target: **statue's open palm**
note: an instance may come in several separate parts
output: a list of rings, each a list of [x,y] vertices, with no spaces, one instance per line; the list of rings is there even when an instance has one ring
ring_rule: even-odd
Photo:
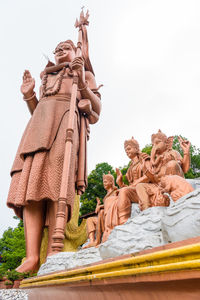
[[[21,86],[21,91],[23,95],[27,98],[32,96],[33,95],[33,91],[35,86],[35,82],[34,77],[33,79],[29,71],[27,70],[25,70],[23,76],[23,82]]]
[[[116,167],[116,171],[117,177],[116,182],[119,186],[120,187],[124,186],[123,185],[123,177],[121,171],[117,168]]]
[[[178,139],[181,147],[184,153],[189,153],[190,152],[190,148],[191,144],[188,140],[184,139],[180,136],[179,135]]]

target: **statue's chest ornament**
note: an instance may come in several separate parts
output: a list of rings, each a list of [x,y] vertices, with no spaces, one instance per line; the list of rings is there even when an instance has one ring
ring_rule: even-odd
[[[129,170],[131,177],[131,182],[132,182],[137,179],[138,179],[139,169],[139,161],[135,162],[131,162],[131,164],[129,168],[130,168],[130,172]]]
[[[59,91],[61,87],[62,82],[64,78],[67,78],[67,76],[64,76],[66,71],[66,67],[64,67],[57,75],[53,76],[49,76],[49,74],[45,73],[43,77],[42,84],[42,92],[43,90],[42,96],[44,97],[56,95]]]

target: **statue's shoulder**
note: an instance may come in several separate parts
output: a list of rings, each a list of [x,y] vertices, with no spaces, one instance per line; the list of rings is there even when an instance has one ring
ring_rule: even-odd
[[[86,80],[94,80],[95,78],[94,74],[93,73],[89,71],[85,71],[85,76]]]
[[[172,149],[171,148],[170,153],[176,160],[181,160],[182,158],[181,154],[176,150]]]
[[[141,152],[140,155],[140,157],[144,160],[150,160],[150,156],[146,153]]]

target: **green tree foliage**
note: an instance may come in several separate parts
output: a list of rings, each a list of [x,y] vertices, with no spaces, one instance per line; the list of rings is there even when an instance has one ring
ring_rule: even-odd
[[[21,261],[25,256],[25,245],[24,230],[23,223],[20,219],[18,226],[14,229],[10,227],[3,233],[3,237],[0,240],[0,252],[2,259],[2,263],[0,267],[0,274],[3,273],[8,270],[12,270],[16,268],[16,267],[20,265]]]
[[[85,192],[81,197],[81,201],[80,199],[81,204],[80,211],[80,215],[86,214],[86,213],[94,211],[96,207],[96,197],[98,197],[102,200],[105,196],[106,192],[103,186],[103,174],[107,174],[110,172],[115,177],[115,173],[112,167],[107,163],[99,163],[101,164],[97,164],[95,169],[89,174],[88,179],[88,186]]]
[[[147,153],[149,156],[151,154],[152,146],[152,144],[148,144],[141,150],[143,153]]]

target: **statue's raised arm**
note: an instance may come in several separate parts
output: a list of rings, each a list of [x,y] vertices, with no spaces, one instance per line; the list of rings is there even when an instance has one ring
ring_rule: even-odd
[[[189,171],[191,159],[190,158],[190,147],[191,143],[187,140],[186,140],[179,136],[178,139],[181,147],[183,151],[183,155],[182,166],[183,172],[186,173]]]
[[[34,91],[35,86],[35,82],[34,77],[33,79],[29,70],[25,70],[23,76],[23,81],[21,87],[21,91],[23,95],[28,107],[31,114],[33,114],[34,111],[38,103],[38,101],[36,97],[36,95]]]

